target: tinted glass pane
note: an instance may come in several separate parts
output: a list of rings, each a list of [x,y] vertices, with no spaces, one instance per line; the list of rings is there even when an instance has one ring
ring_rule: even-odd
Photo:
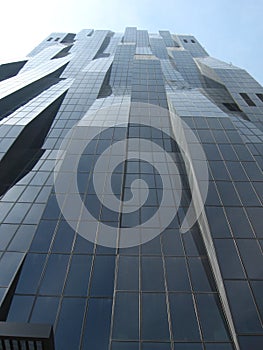
[[[263,281],[251,281],[251,284],[254,296],[255,296],[256,303],[258,308],[261,315],[262,320],[263,318],[263,297],[262,299],[263,291]]]
[[[139,350],[139,343],[137,342],[112,342],[111,350]]]
[[[139,261],[138,257],[126,256],[120,256],[118,263],[118,272],[117,289],[128,290],[137,290],[139,286]]]
[[[114,313],[113,334],[114,339],[139,339],[139,295],[136,293],[116,293],[116,297]]]
[[[54,324],[56,317],[59,302],[59,298],[53,297],[38,297],[35,303],[32,314],[29,322],[36,323]]]
[[[165,259],[166,271],[166,275],[168,287],[169,292],[170,291],[190,291],[190,286],[186,265],[185,258],[175,257],[170,257]]]
[[[69,256],[67,255],[51,254],[53,255],[50,255],[44,277],[41,284],[40,290],[40,294],[59,295],[60,295],[64,283]]]
[[[174,343],[174,350],[203,350],[202,344],[200,343],[193,343],[189,344],[179,343]]]
[[[1,258],[0,263],[0,286],[3,287],[5,286],[8,287],[10,283],[15,276],[16,272],[17,272],[22,260],[24,256],[24,254],[23,253],[13,252],[5,252]]]
[[[112,296],[113,292],[114,281],[115,261],[116,256],[100,256],[96,255],[95,260],[94,267],[91,284],[92,282],[91,289],[91,295],[96,296]]]
[[[256,350],[262,350],[262,346],[263,336],[240,336],[239,339],[240,349],[243,350],[251,349]]]
[[[13,239],[8,248],[8,250],[19,251],[26,251],[29,247],[32,240],[32,238],[35,232],[36,226],[32,225],[23,225],[21,226],[20,226]]]
[[[34,298],[33,296],[14,296],[9,311],[7,319],[8,322],[28,322],[29,315],[32,307],[33,306]]]
[[[161,247],[160,242],[160,238],[158,235],[158,237],[154,239],[149,242],[146,243],[141,246],[141,251],[143,255],[161,255]]]
[[[111,319],[112,299],[90,299],[88,305],[88,311],[86,323],[84,331],[83,345],[83,349],[95,349],[108,350],[109,344],[110,327]]]
[[[183,256],[184,254],[183,248],[181,240],[181,237],[178,229],[168,229],[163,232],[163,233],[161,237],[162,241],[163,249],[163,253],[166,255],[172,255]]]
[[[210,270],[210,267],[208,263],[207,258],[189,258],[189,263],[191,279],[194,291],[210,291],[215,289],[213,281]]]
[[[169,340],[169,331],[167,313],[166,301],[165,294],[143,293],[142,296],[142,326],[141,335],[143,340]]]
[[[170,307],[173,335],[174,339],[177,340],[199,341],[200,339],[197,321],[194,308],[193,302],[192,295],[188,294],[177,293],[169,295]]]
[[[256,240],[252,240],[244,239],[242,240],[237,240],[238,247],[241,255],[241,258],[243,262],[249,278],[259,279],[263,279],[263,256],[259,245]]]
[[[18,227],[18,225],[16,225],[2,224],[0,230],[0,248],[1,250],[5,250],[7,246],[11,240]]]
[[[142,263],[142,290],[145,291],[164,291],[164,275],[162,258],[160,257],[142,257],[141,261]]]
[[[91,256],[83,255],[73,255],[70,266],[70,269],[68,274],[67,281],[64,293],[67,295],[83,296],[87,295],[87,291],[90,273],[92,258]]]
[[[57,252],[70,252],[72,247],[72,244],[75,232],[69,225],[66,221],[61,221],[58,227],[57,231],[52,248],[52,251]]]
[[[81,329],[83,319],[83,315],[85,310],[85,299],[64,298],[63,300],[59,317],[59,320],[55,335],[56,343],[56,349],[60,350],[69,349],[77,349],[79,348]]]
[[[233,233],[235,237],[247,238],[254,237],[249,223],[244,211],[241,207],[239,208],[229,208],[225,207],[228,219],[230,223]]]
[[[47,252],[49,249],[50,245],[56,225],[56,221],[41,221],[35,234],[30,248],[31,251],[43,252]]]
[[[46,255],[42,254],[28,254],[23,265],[16,291],[18,292],[16,293],[34,293],[36,292],[41,275],[46,257]]]
[[[217,254],[223,277],[223,278],[236,279],[240,278],[244,278],[244,273],[242,267],[242,265],[235,246],[233,240],[224,239],[224,240],[215,239],[214,241]]]
[[[231,236],[228,224],[222,207],[207,207],[206,210],[208,220],[211,231],[212,236],[218,238],[231,237]]]
[[[226,328],[223,316],[220,310],[221,307],[218,299],[216,295],[212,294],[199,294],[196,295],[198,310],[199,315],[204,339],[208,341],[225,341],[229,340],[228,334]]]
[[[142,350],[171,350],[171,344],[169,343],[152,343],[148,342],[150,343],[142,343]]]
[[[210,344],[206,344],[205,347],[206,345],[206,350],[232,350],[234,349],[232,345],[233,344],[228,343],[224,344],[217,344],[214,343]]]
[[[229,298],[230,306],[233,316],[234,321],[236,326],[237,332],[243,333],[254,332],[261,332],[262,328],[259,320],[255,305],[253,300],[252,295],[247,282],[245,281],[225,281],[226,290]],[[244,305],[246,306],[244,309]]]

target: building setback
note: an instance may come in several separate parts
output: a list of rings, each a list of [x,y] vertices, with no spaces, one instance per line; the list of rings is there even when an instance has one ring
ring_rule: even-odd
[[[263,239],[263,171],[263,88],[244,70],[209,56],[193,35],[174,35],[164,29],[154,34],[129,26],[124,33],[101,30],[84,29],[78,33],[53,33],[35,48],[25,60],[0,65],[0,349],[88,350],[263,350]]]

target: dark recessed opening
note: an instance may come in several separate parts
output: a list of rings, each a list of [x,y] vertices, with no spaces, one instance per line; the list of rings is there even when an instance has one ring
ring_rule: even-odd
[[[262,103],[263,101],[263,94],[259,93],[256,94],[256,95],[261,101]]]
[[[256,106],[255,104],[248,95],[249,94],[244,93],[240,93],[240,95],[248,105],[249,106]]]
[[[189,42],[185,39],[182,40],[186,43]]]
[[[232,111],[241,112],[241,111],[236,103],[223,103],[224,106],[230,111]]]
[[[191,39],[191,42],[194,43],[195,43],[195,40]]]
[[[50,37],[50,38],[46,40],[49,41],[53,40],[53,37]]]

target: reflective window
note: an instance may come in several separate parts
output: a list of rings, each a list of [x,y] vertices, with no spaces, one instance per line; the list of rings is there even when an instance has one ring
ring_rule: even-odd
[[[142,342],[142,350],[171,350],[171,344],[169,343],[159,343],[161,342],[155,343],[150,343],[150,342],[148,343],[144,342],[143,344]]]
[[[207,258],[195,258],[193,257],[188,259],[189,263],[191,279],[194,291],[210,291],[215,289],[215,288],[209,264]]]
[[[254,350],[262,350],[262,336],[240,336],[239,338],[239,342],[241,350],[253,349]]]
[[[138,290],[139,286],[139,261],[138,257],[130,256],[120,256],[118,263],[118,274],[117,285],[117,289],[124,290]]]
[[[63,286],[69,258],[69,256],[67,255],[51,254],[48,260],[47,266],[45,272],[44,277],[41,284],[40,290],[40,294],[59,295],[61,293]]]
[[[92,258],[91,256],[83,255],[73,255],[70,265],[70,267],[64,292],[65,295],[78,296],[86,296],[87,292],[91,266]]]
[[[139,343],[137,342],[112,342],[111,350],[139,350]]]
[[[252,295],[247,282],[245,281],[225,281],[226,290],[229,299],[230,307],[232,311],[233,318],[236,326],[237,332],[243,333],[254,332],[262,332],[262,327],[259,320],[255,304],[254,304]],[[246,305],[246,312],[244,312],[244,305]]]
[[[46,259],[46,255],[42,254],[28,254],[23,265],[18,283],[17,287],[16,289],[17,293],[23,293],[25,294],[36,293],[41,276],[44,264]]]
[[[161,257],[143,257],[141,258],[142,266],[141,265],[142,273],[142,290],[145,291],[164,291],[164,279],[163,262]]]
[[[166,305],[166,299],[165,294],[147,293],[142,293],[142,323],[141,336],[143,340],[169,340],[170,338],[169,332],[167,312]]]
[[[217,296],[213,294],[197,294],[196,297],[198,307],[198,311],[200,319],[203,336],[206,341],[225,341],[229,340],[229,337],[226,328],[225,322],[223,316],[220,312],[220,305],[219,300]]]
[[[109,340],[111,319],[112,299],[95,299],[91,298],[88,303],[88,307],[87,316],[86,322],[84,330],[83,343],[83,349],[93,349],[108,350],[109,346]]]
[[[139,297],[138,293],[123,293],[117,292],[116,295],[115,305],[114,312],[113,335],[113,339],[131,339],[135,340],[139,338]]]
[[[115,256],[108,256],[98,255],[95,257],[93,273],[91,283],[91,296],[112,296],[113,294],[114,281],[115,263]]]
[[[253,289],[253,294],[254,294],[257,306],[261,315],[262,320],[263,318],[263,297],[262,299],[263,291],[263,281],[261,280],[259,281],[251,281],[252,291]]]
[[[179,343],[174,343],[174,350],[203,350],[202,344],[200,343],[193,343],[189,344]]]
[[[215,239],[214,242],[217,254],[223,277],[223,278],[236,279],[240,278],[244,278],[244,273],[240,259],[238,255],[237,250],[234,243],[232,239]]]
[[[10,322],[20,322],[24,323],[28,322],[29,315],[33,305],[34,300],[34,296],[20,296],[16,295],[18,296],[14,296],[8,313],[7,321]]]
[[[52,248],[53,253],[54,252],[71,252],[73,240],[75,233],[75,231],[71,228],[67,222],[63,220],[59,224],[57,231]]]
[[[263,256],[259,245],[256,240],[252,240],[244,239],[242,240],[240,239],[236,241],[241,255],[241,258],[243,262],[249,278],[259,279],[263,279]]]
[[[49,249],[50,245],[57,222],[53,221],[49,221],[45,220],[40,222],[36,232],[33,239],[30,249],[31,251],[40,252],[47,252]]]
[[[15,276],[15,274],[20,266],[22,260],[24,255],[21,253],[11,252],[7,252],[2,255],[2,256],[0,260],[0,286],[4,286],[9,287],[9,285]]]
[[[41,296],[36,299],[30,320],[31,323],[37,323],[54,324],[56,317],[58,307],[59,303],[59,298],[57,297],[47,297]]]
[[[200,339],[199,331],[196,317],[193,302],[192,295],[190,294],[175,293],[169,295],[170,307],[172,326],[173,334],[174,339],[180,341],[199,341]]]
[[[185,258],[175,257],[170,257],[165,259],[166,273],[168,288],[169,291],[190,291],[190,285],[187,270]]]
[[[67,349],[78,349],[79,347],[81,330],[85,308],[85,299],[64,298],[61,307],[59,320],[55,334],[56,345],[58,350]]]

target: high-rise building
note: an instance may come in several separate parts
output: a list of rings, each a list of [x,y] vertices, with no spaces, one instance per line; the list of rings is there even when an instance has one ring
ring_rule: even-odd
[[[121,34],[106,30],[83,30],[77,34],[67,33],[53,33],[35,48],[25,60],[0,65],[0,222],[0,349],[88,350],[263,350],[263,218],[262,146],[263,134],[263,89],[245,70],[211,57],[193,36],[172,34],[164,29],[154,34],[130,26]]]

